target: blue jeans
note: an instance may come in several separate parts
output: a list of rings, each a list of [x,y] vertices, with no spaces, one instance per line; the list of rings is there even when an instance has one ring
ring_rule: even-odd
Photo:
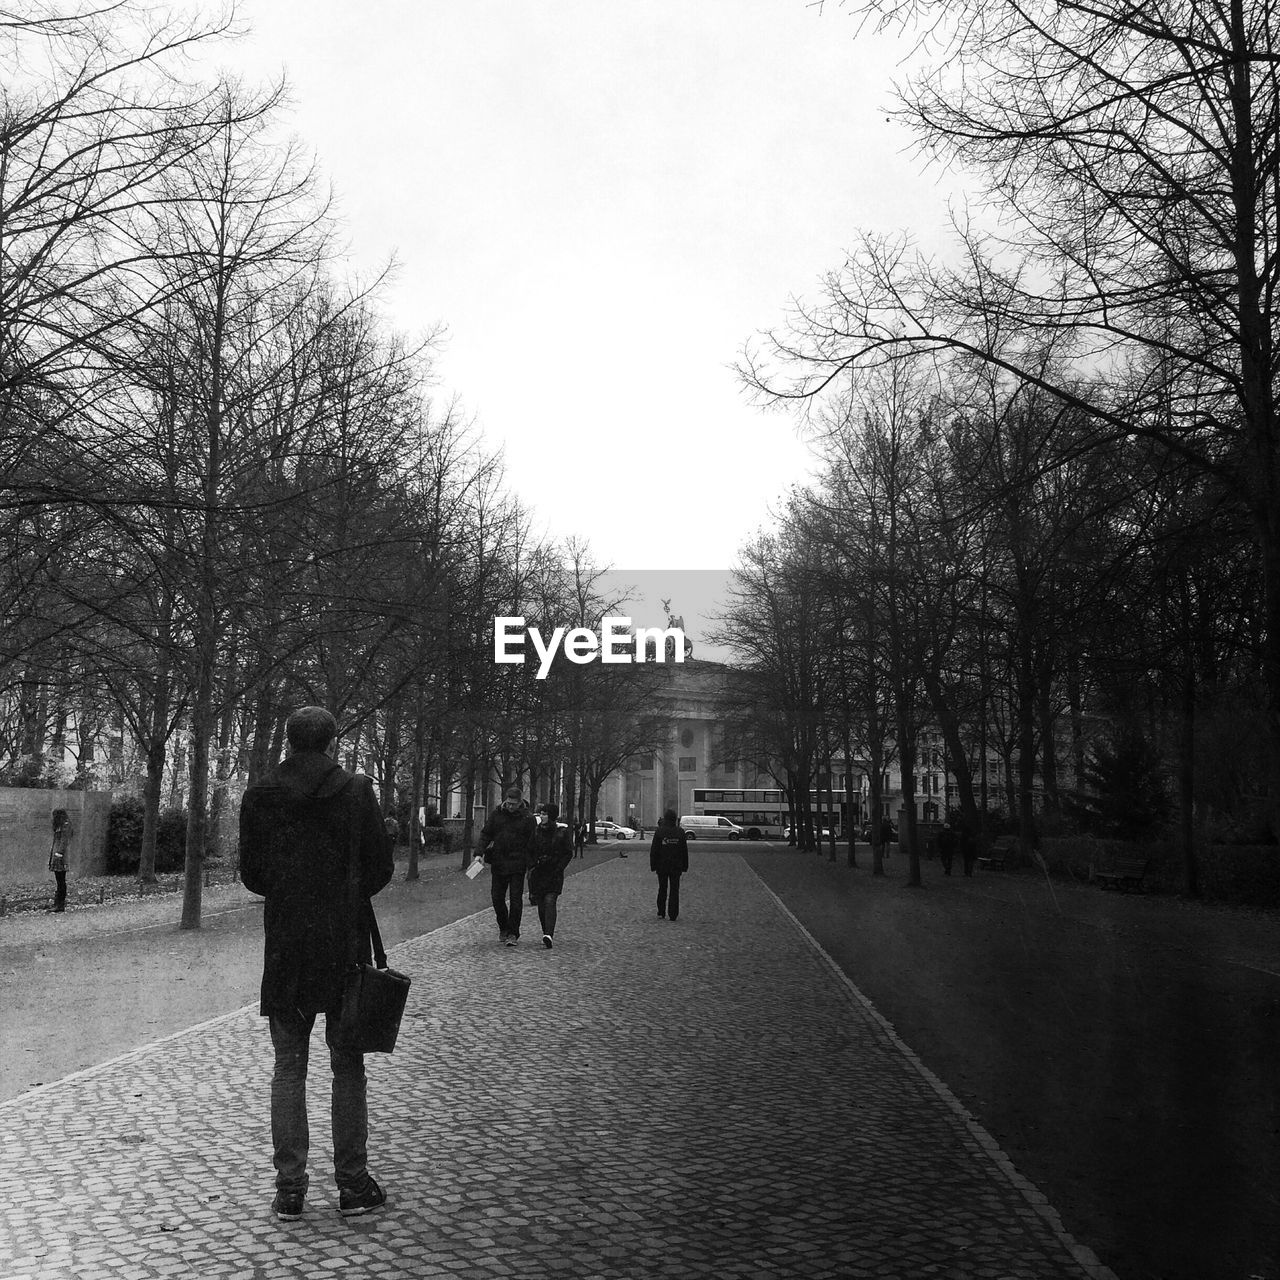
[[[508,874],[499,873],[495,868],[492,872],[491,899],[500,933],[504,938],[509,935],[519,936],[522,917],[525,873],[521,871]]]
[[[271,1015],[268,1022],[276,1059],[271,1085],[271,1121],[277,1189],[305,1193],[308,1187],[307,1160],[309,1144],[306,1091],[310,1038],[316,1014]],[[366,1078],[362,1054],[335,1047],[331,1038],[337,1020],[326,1015],[326,1035],[332,1071],[331,1116],[335,1180],[340,1190],[361,1190],[367,1179],[367,1115]]]

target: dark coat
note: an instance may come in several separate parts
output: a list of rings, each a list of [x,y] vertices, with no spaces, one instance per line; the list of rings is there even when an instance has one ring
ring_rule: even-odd
[[[685,832],[677,825],[668,827],[664,820],[655,828],[650,851],[650,869],[655,872],[680,873],[687,872],[689,863],[688,844]]]
[[[535,832],[531,855],[528,885],[531,896],[538,897],[548,893],[563,893],[564,873],[566,868],[573,861],[574,853],[568,828],[552,829],[549,823],[546,828],[539,826]]]
[[[481,831],[478,846],[486,862],[490,863],[495,873],[503,875],[523,873],[527,870],[536,827],[534,816],[525,807],[512,813],[500,805],[488,818]]]
[[[295,752],[269,775],[246,790],[240,809],[240,878],[248,889],[265,897],[264,916],[265,950],[260,1009],[261,1015],[334,1012],[339,1008],[354,919],[347,884],[353,827],[358,831],[361,901],[365,901],[389,883],[394,869],[392,849],[369,778],[349,774],[322,752]],[[372,958],[367,928],[361,928],[360,958],[367,962]]]

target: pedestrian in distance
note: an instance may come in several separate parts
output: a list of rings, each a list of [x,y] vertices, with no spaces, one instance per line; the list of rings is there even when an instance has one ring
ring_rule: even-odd
[[[489,816],[480,833],[478,851],[491,870],[491,898],[501,942],[513,947],[518,944],[522,917],[524,884],[536,828],[535,820],[524,803],[521,788],[513,785],[507,788],[502,804]]]
[[[577,857],[583,857],[587,834],[587,826],[585,822],[580,821],[575,825],[574,836],[574,844],[575,852]]]
[[[960,846],[960,837],[948,818],[944,822],[937,836],[937,845],[944,875],[950,876],[952,872],[952,867],[955,856]]]
[[[60,913],[65,911],[67,889],[66,881],[71,839],[74,831],[66,809],[57,808],[52,810],[52,839],[48,865],[55,878],[56,888],[52,911]]]
[[[365,1214],[385,1204],[387,1196],[367,1170],[367,1090],[363,1054],[343,1048],[336,1035],[352,936],[357,937],[358,958],[372,963],[367,901],[390,881],[394,868],[392,847],[369,778],[343,770],[328,754],[337,726],[333,716],[323,707],[307,706],[292,712],[285,725],[290,752],[281,765],[247,788],[240,809],[240,879],[249,890],[264,897],[265,956],[259,1013],[268,1019],[274,1054],[270,1107],[276,1186],[273,1212],[285,1221],[301,1218],[309,1182],[307,1170],[309,1134],[305,1094],[310,1041],[317,1014],[323,1013],[332,1074],[331,1115],[334,1170],[342,1216]],[[353,896],[348,881],[353,855],[357,861],[358,889]]]
[[[536,817],[537,824],[530,859],[529,881],[530,900],[537,908],[543,935],[543,947],[552,949],[557,917],[558,898],[563,891],[564,873],[574,855],[567,828],[561,828],[558,823],[559,807],[552,802],[539,807]]]
[[[680,878],[688,869],[689,861],[688,844],[685,832],[679,826],[675,809],[667,809],[654,831],[650,852],[650,866],[658,876],[657,909],[658,917],[674,921],[678,919],[680,904]]]

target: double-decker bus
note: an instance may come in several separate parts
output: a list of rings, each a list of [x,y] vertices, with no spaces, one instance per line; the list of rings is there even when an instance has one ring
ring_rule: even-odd
[[[789,809],[785,793],[782,789],[736,788],[694,788],[692,794],[692,811],[695,815],[724,816],[743,828],[748,839],[775,838],[783,837],[790,820]]]
[[[792,819],[786,795],[782,789],[740,788],[694,788],[692,794],[692,812],[697,815],[724,816],[742,827],[748,839],[787,838]],[[810,793],[811,811],[821,830],[829,830],[834,820],[838,830],[842,824],[843,803],[839,803],[837,813],[827,812],[823,797],[817,790]]]

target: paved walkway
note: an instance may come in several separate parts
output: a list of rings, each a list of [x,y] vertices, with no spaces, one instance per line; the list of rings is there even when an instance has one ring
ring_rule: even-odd
[[[544,951],[528,908],[520,947],[499,947],[490,912],[479,913],[394,948],[391,963],[416,977],[397,1053],[370,1056],[371,1170],[389,1191],[388,1208],[366,1218],[340,1218],[328,1162],[327,1063],[318,1031],[313,1043],[311,1192],[302,1221],[282,1224],[273,1217],[267,1098],[271,1050],[256,1007],[236,1011],[0,1105],[0,1273],[8,1280],[173,1277],[454,1277],[465,1280],[511,1277],[640,1278],[946,1280],[1105,1280],[1111,1274],[1065,1235],[1053,1213],[939,1082],[933,1079],[737,854],[696,850],[679,922],[657,921],[647,860],[640,849],[570,879],[554,951]]]

